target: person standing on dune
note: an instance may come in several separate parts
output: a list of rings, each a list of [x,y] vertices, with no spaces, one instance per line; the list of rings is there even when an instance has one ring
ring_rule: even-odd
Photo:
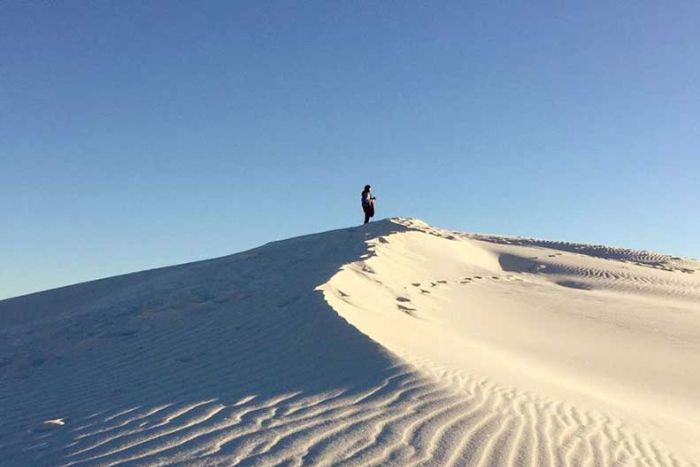
[[[362,193],[362,207],[365,215],[364,224],[367,224],[374,215],[374,203],[375,197],[371,195],[371,185],[366,185]]]

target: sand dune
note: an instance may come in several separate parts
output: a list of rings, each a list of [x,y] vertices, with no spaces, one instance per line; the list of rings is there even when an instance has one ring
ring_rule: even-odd
[[[365,226],[290,239],[222,258],[132,274],[0,301],[0,464],[5,465],[432,465],[699,465],[700,453],[700,264],[687,259],[617,248],[455,232],[434,228],[414,219],[390,219]]]

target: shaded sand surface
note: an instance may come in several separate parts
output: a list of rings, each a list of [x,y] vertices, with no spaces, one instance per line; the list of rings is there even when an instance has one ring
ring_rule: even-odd
[[[435,228],[415,219],[389,219],[365,226],[290,239],[222,258],[131,274],[0,301],[0,465],[528,465],[641,465],[698,465],[700,458],[700,264],[691,260],[625,249],[456,232]]]

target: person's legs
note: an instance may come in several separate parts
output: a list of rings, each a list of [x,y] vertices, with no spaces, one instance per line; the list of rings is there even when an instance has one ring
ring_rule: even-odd
[[[363,210],[365,215],[364,224],[366,224],[368,223],[371,216],[370,213],[369,209],[365,208]]]

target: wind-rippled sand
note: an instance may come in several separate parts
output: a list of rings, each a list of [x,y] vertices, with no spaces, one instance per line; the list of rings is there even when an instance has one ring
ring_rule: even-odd
[[[365,226],[290,239],[222,258],[131,274],[0,301],[0,465],[365,465],[672,466],[699,465],[700,456],[700,263],[692,260],[618,248],[464,233],[437,229],[415,219],[389,219]]]

